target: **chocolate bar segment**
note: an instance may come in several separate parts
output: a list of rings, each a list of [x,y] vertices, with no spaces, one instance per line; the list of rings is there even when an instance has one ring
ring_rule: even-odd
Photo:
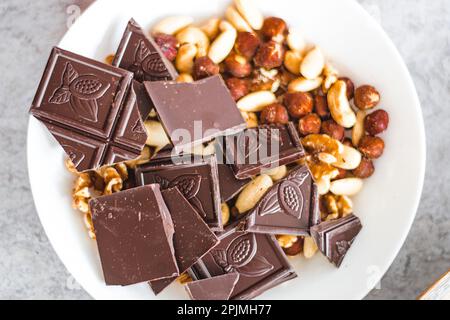
[[[219,276],[202,280],[192,282],[187,284],[185,288],[189,295],[192,300],[201,300],[205,301],[210,300],[229,300],[234,289],[239,279],[239,273],[230,273],[223,275]]]
[[[175,232],[173,241],[174,241],[175,254],[180,274],[186,271],[207,253],[218,244],[219,240],[215,234],[210,229],[197,212],[181,193],[178,188],[174,188],[161,191],[169,211],[173,222]],[[159,293],[176,279],[176,277],[149,282],[155,294]]]
[[[174,255],[173,239],[174,227],[168,210],[162,196],[158,185],[149,185],[93,199],[89,202],[106,285],[120,285],[124,286],[147,281],[174,277],[179,274],[177,265]]]
[[[113,61],[113,65],[134,73],[134,79],[139,82],[148,81],[163,81],[176,80],[178,74],[172,64],[167,60],[157,44],[150,36],[146,36],[140,25],[132,18],[128,23],[120,44]]]
[[[248,129],[236,135],[227,137],[218,140],[226,154],[227,164],[232,165],[235,176],[239,179],[246,179],[259,174],[265,169],[272,168],[292,163],[302,158],[305,154],[295,126],[292,122],[285,125],[262,125],[256,128]]]
[[[352,214],[346,217],[336,220],[324,222],[311,228],[311,234],[319,248],[319,249],[336,267],[340,267],[347,253],[362,228],[361,220]]]
[[[139,156],[145,144],[147,136],[136,105],[136,96],[133,91],[129,89],[132,78],[132,74],[128,72],[78,55],[55,47],[52,52],[32,105],[30,112],[44,124],[61,145],[74,164],[78,171],[85,171],[122,161],[134,159]]]
[[[234,198],[252,179],[247,179],[241,180],[236,178],[234,174],[233,170],[229,165],[225,164],[219,164],[218,167],[219,180],[220,186],[220,190],[221,198],[222,202],[226,202]]]
[[[162,189],[177,187],[196,210],[206,223],[215,231],[222,231],[221,206],[218,179],[217,162],[215,156],[210,156],[193,161],[191,156],[175,158],[160,158],[144,165],[138,166],[135,172],[137,185],[144,185],[156,183],[160,184]]]
[[[309,236],[311,227],[320,223],[319,197],[316,185],[309,170],[305,165],[292,170],[286,178],[274,185],[250,212],[248,217],[246,229],[251,232],[275,234],[273,235],[284,234],[302,236]]]
[[[219,236],[220,242],[215,248],[190,269],[190,275],[195,280],[211,278],[232,273],[239,273],[239,279],[229,300],[246,300],[254,298],[268,290],[286,281],[296,277],[295,272],[290,265],[283,251],[279,246],[277,241],[274,236],[263,234],[252,233],[241,231],[236,227],[231,227]]]
[[[154,105],[160,119],[177,152],[181,151],[204,142],[207,142],[219,136],[234,134],[238,133],[246,128],[246,124],[221,76],[218,75],[192,83],[160,82],[144,82],[147,91]]]

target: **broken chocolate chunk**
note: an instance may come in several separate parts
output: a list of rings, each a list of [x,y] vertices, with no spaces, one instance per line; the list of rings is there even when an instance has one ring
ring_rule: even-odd
[[[239,279],[239,273],[230,273],[223,275],[192,282],[188,283],[185,288],[189,295],[192,300],[229,300],[234,289]]]

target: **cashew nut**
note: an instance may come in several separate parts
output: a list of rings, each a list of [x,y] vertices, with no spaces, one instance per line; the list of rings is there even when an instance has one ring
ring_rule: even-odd
[[[364,125],[364,121],[366,117],[366,112],[362,110],[359,110],[356,115],[356,122],[352,130],[352,142],[355,147],[358,147],[360,142],[363,137],[365,132]]]
[[[291,50],[286,52],[284,63],[285,67],[293,74],[298,75],[300,74],[300,67],[302,60],[302,56],[300,52]]]
[[[163,127],[160,122],[155,121],[151,120],[148,120],[144,122],[144,123],[148,136],[146,143],[148,145],[160,149],[166,146],[166,145],[170,144],[170,141]]]
[[[347,86],[345,82],[341,80],[339,80],[331,87],[327,95],[328,103],[331,114],[333,118],[337,123],[345,128],[351,128],[355,125],[356,121],[356,116],[354,112],[351,108],[347,96]]]
[[[184,16],[171,16],[173,17],[168,17],[162,20],[154,26],[153,30],[153,34],[161,33],[166,34],[173,35],[192,24],[194,20],[193,19],[192,17]]]
[[[225,58],[229,55],[233,48],[237,37],[237,33],[236,29],[232,28],[228,28],[219,35],[211,45],[209,51],[208,56],[214,63],[218,64],[225,60]]]
[[[179,50],[176,58],[175,65],[179,72],[191,74],[193,70],[194,62],[194,60],[198,52],[197,46],[196,45],[187,43],[189,44],[182,45]]]
[[[263,110],[267,106],[277,101],[277,99],[273,92],[269,91],[259,91],[250,94],[244,97],[237,102],[237,106],[241,111],[250,112],[259,112]]]
[[[235,205],[239,213],[244,213],[254,208],[259,201],[265,194],[273,185],[273,182],[270,176],[264,174],[257,177],[245,187],[238,197]]]
[[[210,41],[208,37],[200,28],[194,27],[188,27],[180,31],[176,36],[177,40],[181,45],[186,44],[192,44],[196,45],[198,50],[197,57],[202,57],[207,55],[210,44]]]
[[[289,92],[309,92],[314,90],[320,87],[323,81],[323,77],[319,77],[315,79],[308,79],[301,77],[294,80],[289,84],[288,89]]]
[[[327,76],[326,76],[322,84],[322,91],[325,93],[327,93],[331,87],[338,79],[336,75],[329,75]]]
[[[319,47],[315,47],[315,48],[308,52],[304,58],[301,64],[300,71],[302,75],[306,78],[311,80],[315,79],[321,75],[325,65],[325,59],[323,53]]]
[[[234,3],[237,9],[243,17],[249,24],[254,30],[260,30],[262,27],[264,22],[264,18],[262,14],[256,6],[254,0],[234,0]]]
[[[330,190],[333,194],[337,195],[346,196],[353,196],[357,194],[362,190],[363,184],[363,180],[358,178],[347,178],[343,179],[337,180],[331,182]]]
[[[252,28],[250,26],[247,22],[233,6],[229,6],[226,11],[225,14],[225,18],[240,32],[253,32]]]

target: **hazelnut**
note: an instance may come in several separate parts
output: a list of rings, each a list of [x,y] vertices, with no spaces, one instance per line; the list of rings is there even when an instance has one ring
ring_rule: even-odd
[[[366,110],[371,109],[377,106],[380,101],[380,94],[373,86],[365,85],[356,89],[355,94],[355,101],[354,99],[355,104],[358,108],[362,110]]]
[[[297,92],[293,93],[287,93],[284,98],[284,103],[288,110],[290,115],[295,118],[299,118],[304,116],[312,112],[314,107],[314,101],[312,96],[310,93]]]
[[[173,62],[175,59],[177,55],[177,51],[178,44],[177,40],[174,36],[166,34],[159,33],[154,36],[154,39],[157,45],[158,45],[162,52],[169,61]]]
[[[352,100],[354,98],[355,90],[355,86],[352,80],[346,77],[342,77],[337,80],[339,80],[344,81],[346,84],[347,92],[347,96],[348,100]]]
[[[235,45],[235,49],[238,54],[243,56],[248,59],[252,59],[256,53],[257,50],[260,45],[261,41],[260,40],[255,34],[248,32],[239,32],[236,41]]]
[[[321,121],[320,117],[316,114],[312,113],[312,114],[307,115],[299,120],[299,129],[300,133],[304,136],[311,134],[316,134],[320,133],[321,125]]]
[[[287,29],[287,25],[285,21],[283,19],[275,17],[270,17],[266,19],[265,19],[261,32],[261,33],[265,38],[267,40],[274,40],[278,42],[282,42],[288,30]]]
[[[234,100],[237,101],[248,94],[249,92],[249,84],[247,80],[236,78],[230,78],[225,81],[228,88]]]
[[[252,71],[252,65],[242,56],[238,55],[234,53],[232,53],[225,59],[225,63],[226,69],[232,76],[239,78],[243,78],[246,77],[250,75]]]
[[[220,70],[219,66],[212,61],[208,56],[204,56],[204,57],[197,58],[194,63],[193,74],[194,80],[198,80],[209,77],[214,75],[219,74]]]
[[[383,132],[388,129],[389,123],[389,117],[388,113],[384,110],[378,110],[370,114],[365,118],[364,125],[365,130],[371,135],[375,135],[379,134]]]
[[[381,157],[384,151],[385,145],[384,141],[381,138],[372,136],[366,136],[361,139],[361,140],[359,147],[360,152],[365,156],[370,159],[376,159]]]
[[[297,241],[292,244],[289,248],[283,248],[284,251],[286,255],[291,256],[295,256],[301,254],[303,251],[304,242],[304,238],[302,237],[298,237]]]
[[[342,144],[345,146],[354,148],[353,147],[353,143],[351,139],[351,138],[346,137],[346,138],[343,139]]]
[[[270,70],[282,66],[284,61],[284,49],[281,44],[274,41],[269,41],[269,42],[262,44],[257,51],[256,55],[254,59],[256,66],[264,68]]]
[[[366,179],[372,176],[375,170],[375,168],[372,160],[365,158],[364,157],[361,161],[360,165],[354,170],[352,172],[356,178]]]
[[[262,123],[273,124],[287,124],[289,121],[289,115],[286,108],[282,105],[278,103],[275,103],[268,106],[262,111],[261,116],[261,121]]]
[[[314,98],[315,111],[324,121],[324,119],[328,119],[330,116],[330,111],[328,105],[327,96],[323,95],[316,95]]]
[[[336,180],[338,180],[347,178],[348,176],[348,171],[344,169],[338,168],[337,167],[338,172],[339,172],[337,176],[333,179]]]
[[[345,128],[336,123],[334,120],[327,120],[327,121],[322,122],[321,133],[326,134],[335,139],[339,141],[343,140],[345,136]]]

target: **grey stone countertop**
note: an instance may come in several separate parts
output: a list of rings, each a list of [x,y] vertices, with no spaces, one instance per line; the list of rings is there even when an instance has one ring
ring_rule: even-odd
[[[46,61],[51,46],[57,44],[67,29],[67,25],[78,9],[74,4],[84,8],[90,1],[70,0],[1,0],[0,5],[0,160],[2,166],[0,172],[0,299],[90,299],[89,295],[73,279],[57,257],[42,228],[35,210],[28,180],[26,161],[26,137],[29,107]],[[416,220],[406,242],[397,258],[381,282],[380,289],[375,289],[366,299],[413,299],[450,268],[450,169],[450,141],[448,132],[450,123],[450,0],[358,0],[362,5],[379,21],[398,47],[412,74],[421,100],[426,125],[428,155],[426,180],[421,203]]]

